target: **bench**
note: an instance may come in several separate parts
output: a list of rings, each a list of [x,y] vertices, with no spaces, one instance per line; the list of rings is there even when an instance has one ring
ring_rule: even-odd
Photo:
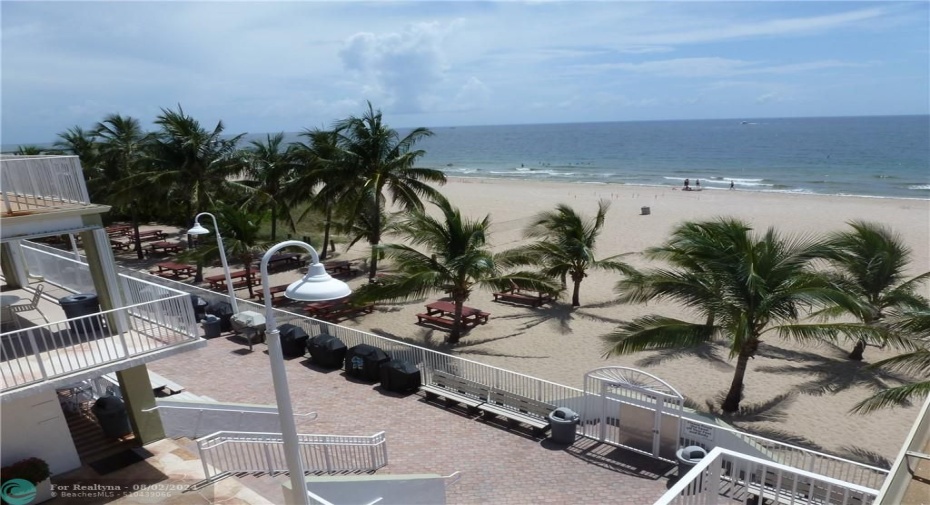
[[[344,318],[353,316],[360,313],[363,314],[369,314],[373,312],[374,308],[374,303],[369,303],[371,304],[359,305],[345,304],[330,310],[319,316],[319,318],[329,322],[337,322]]]
[[[424,392],[428,400],[437,397],[444,399],[447,407],[454,403],[465,405],[469,412],[474,412],[486,402],[490,393],[491,387],[468,380],[440,370],[431,370],[432,383],[421,385],[420,390]]]
[[[536,433],[543,433],[549,429],[548,415],[557,407],[552,405],[513,393],[492,387],[488,401],[478,407],[484,415],[488,413],[507,419],[509,424],[521,423],[531,426]]]
[[[111,247],[117,250],[130,250],[131,246],[132,246],[132,242],[127,242],[116,240],[111,238],[110,241]]]
[[[539,292],[535,294],[527,293],[515,288],[512,288],[493,293],[494,301],[504,301],[516,303],[528,304],[534,307],[538,307],[553,300],[552,296],[545,293]]]
[[[451,319],[435,315],[432,315],[424,313],[419,313],[416,315],[418,319],[418,324],[423,324],[424,321],[440,326],[444,328],[451,328],[453,325],[453,320]],[[462,328],[466,327],[464,323]]]

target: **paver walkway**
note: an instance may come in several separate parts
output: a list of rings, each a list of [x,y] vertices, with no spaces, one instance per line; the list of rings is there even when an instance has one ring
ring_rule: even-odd
[[[387,432],[389,463],[379,474],[431,473],[447,475],[460,470],[462,479],[448,488],[447,499],[450,504],[608,503],[651,504],[667,490],[669,466],[627,451],[581,439],[568,448],[519,431],[509,431],[504,427],[455,409],[447,409],[425,401],[421,394],[401,395],[382,391],[381,387],[346,379],[341,370],[323,371],[310,364],[308,357],[285,360],[295,415],[315,411],[320,415],[315,421],[298,420],[298,433],[354,435],[370,435],[380,431]],[[251,354],[238,338],[224,335],[210,340],[206,347],[148,364],[150,369],[182,385],[190,392],[223,401],[274,405],[274,395],[266,346],[257,344]],[[244,483],[276,503],[282,497],[279,484],[286,476],[241,479]]]

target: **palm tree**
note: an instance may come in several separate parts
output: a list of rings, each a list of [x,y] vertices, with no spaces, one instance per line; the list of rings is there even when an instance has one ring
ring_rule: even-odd
[[[150,144],[151,163],[147,170],[139,174],[136,181],[153,188],[166,188],[169,201],[176,203],[173,216],[175,220],[188,224],[197,213],[216,208],[221,201],[221,197],[255,193],[253,189],[230,179],[244,171],[244,162],[236,146],[243,134],[228,138],[223,137],[224,126],[221,121],[211,130],[204,129],[197,120],[186,114],[179,105],[177,111],[163,109],[154,122],[162,129],[155,134]],[[202,281],[202,262],[198,261],[194,281]]]
[[[19,145],[17,149],[16,154],[22,156],[31,156],[40,155],[44,153],[43,149],[37,146],[33,145]]]
[[[724,412],[731,413],[739,410],[748,362],[756,353],[764,335],[774,333],[777,337],[801,340],[833,339],[840,333],[867,335],[869,330],[857,324],[796,324],[802,310],[818,303],[832,303],[843,296],[826,278],[813,270],[810,265],[820,248],[820,243],[798,238],[784,238],[771,229],[761,236],[753,236],[749,225],[734,219],[720,219],[709,222],[687,223],[675,229],[670,240],[660,249],[674,250],[671,268],[638,272],[617,284],[621,302],[641,302],[663,299],[680,303],[702,317],[702,323],[693,323],[656,314],[621,323],[618,329],[602,337],[609,346],[606,355],[618,355],[647,350],[689,347],[720,340],[727,342],[731,358],[738,358],[733,378],[721,407]]]
[[[837,282],[844,290],[855,298],[856,303],[852,304],[831,306],[820,312],[824,316],[834,316],[844,313],[851,314],[864,324],[871,325],[877,324],[890,314],[895,314],[907,310],[920,310],[928,308],[928,300],[915,291],[930,275],[930,271],[907,280],[903,279],[912,252],[895,233],[879,224],[860,221],[848,222],[853,230],[834,233],[825,244],[823,256],[838,270]],[[854,360],[862,360],[867,341],[860,338],[848,357]]]
[[[244,206],[236,205],[220,204],[216,212],[218,227],[221,232],[225,251],[228,257],[233,258],[242,263],[246,272],[246,284],[250,299],[253,295],[253,281],[252,266],[264,253],[269,248],[269,243],[260,236],[261,224],[267,214],[248,211]],[[218,259],[219,255],[218,245],[215,240],[208,240],[185,256],[201,262]]]
[[[395,229],[407,239],[409,244],[383,244],[378,248],[394,261],[397,272],[365,286],[358,293],[359,299],[401,299],[422,298],[432,291],[447,294],[455,306],[453,323],[449,337],[449,343],[457,343],[461,338],[463,306],[476,286],[499,288],[513,284],[536,289],[553,289],[552,283],[541,275],[528,272],[503,273],[495,255],[490,250],[487,241],[490,216],[475,220],[467,219],[444,198],[436,202],[442,214],[440,218],[431,217],[422,211],[415,211],[406,219],[396,225]],[[413,248],[420,246],[424,251]]]
[[[604,270],[631,273],[633,268],[618,260],[620,254],[599,260],[595,256],[596,241],[603,228],[610,202],[602,199],[598,204],[598,210],[594,219],[586,219],[569,206],[562,204],[558,205],[555,211],[543,212],[536,216],[524,232],[525,237],[539,239],[537,242],[509,251],[504,256],[507,264],[533,264],[540,265],[547,276],[561,279],[564,290],[566,277],[571,277],[573,284],[572,307],[580,306],[580,286],[589,270]]]
[[[307,142],[296,142],[291,144],[290,151],[295,166],[294,175],[286,189],[288,199],[293,203],[309,201],[310,205],[298,219],[302,220],[314,209],[321,211],[324,216],[324,234],[322,248],[320,252],[320,259],[325,260],[328,254],[334,213],[338,205],[345,202],[347,196],[355,187],[355,181],[352,172],[346,170],[345,165],[339,162],[341,152],[338,145],[339,136],[336,131],[316,129],[306,129],[298,135],[305,138]]]
[[[95,135],[95,131],[87,131],[79,126],[75,126],[57,134],[58,139],[54,144],[54,146],[64,150],[69,151],[73,154],[78,156],[83,166],[87,167],[93,164],[96,151]]]
[[[139,206],[150,200],[153,189],[133,183],[131,179],[138,171],[143,158],[144,145],[148,137],[143,131],[138,120],[134,118],[111,113],[95,126],[93,135],[100,139],[97,150],[97,162],[101,171],[104,188],[105,202],[128,209],[132,220],[134,246],[138,259],[144,259],[144,254],[139,236]]]
[[[890,325],[894,331],[903,333],[913,339],[914,350],[906,353],[871,364],[869,368],[879,368],[907,373],[924,378],[915,382],[884,390],[864,400],[853,407],[852,411],[865,414],[880,409],[902,404],[913,399],[925,397],[930,393],[930,350],[926,347],[930,339],[930,310],[911,311],[894,317]]]
[[[383,123],[381,111],[374,111],[372,104],[368,101],[368,110],[360,117],[352,116],[335,124],[334,129],[338,135],[338,144],[342,152],[338,163],[351,173],[357,189],[352,205],[358,210],[370,205],[377,209],[383,208],[385,190],[390,194],[391,202],[409,211],[419,211],[424,207],[421,198],[426,197],[433,200],[440,198],[439,192],[427,183],[445,184],[445,175],[439,170],[414,167],[415,161],[426,153],[421,150],[413,150],[414,145],[420,140],[433,134],[427,128],[416,128],[402,138],[397,132]],[[380,242],[383,227],[377,221],[381,215],[376,213],[373,233],[369,241],[372,248],[372,254],[369,269],[369,280],[373,281],[376,277],[378,260],[376,250]],[[358,215],[357,211],[348,215]]]
[[[285,216],[291,228],[294,229],[294,224],[291,218],[289,205],[282,192],[287,183],[294,166],[291,159],[290,151],[282,148],[284,132],[273,135],[267,134],[265,142],[250,141],[251,149],[248,153],[247,159],[246,174],[249,179],[245,184],[258,190],[258,197],[262,202],[258,208],[269,208],[271,215],[271,241],[276,240],[277,223],[280,216]]]

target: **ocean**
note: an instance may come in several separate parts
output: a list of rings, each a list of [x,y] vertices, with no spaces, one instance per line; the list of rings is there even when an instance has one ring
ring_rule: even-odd
[[[441,169],[449,176],[586,183],[682,187],[685,178],[707,190],[729,189],[731,180],[736,189],[754,191],[930,199],[930,116],[896,116],[890,117],[790,118],[774,119],[656,121],[430,128],[435,134],[415,146],[427,152],[417,166]]]

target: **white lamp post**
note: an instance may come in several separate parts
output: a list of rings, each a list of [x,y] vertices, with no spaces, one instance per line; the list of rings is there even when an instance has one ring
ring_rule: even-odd
[[[350,294],[351,290],[347,284],[331,277],[320,262],[317,252],[309,245],[300,241],[292,240],[279,243],[271,248],[263,255],[260,266],[260,271],[263,281],[263,290],[266,313],[266,342],[269,348],[272,376],[282,433],[285,455],[290,477],[295,503],[302,505],[310,505],[299,447],[299,443],[285,370],[280,336],[275,319],[273,308],[267,269],[269,261],[276,252],[286,247],[297,246],[304,248],[311,254],[311,262],[306,275],[301,279],[289,285],[285,292],[286,297],[302,301],[322,301],[343,298]]]
[[[202,226],[199,222],[199,218],[204,215],[208,216],[213,220],[214,228],[216,232],[216,236],[227,287],[233,312],[239,313],[235,292],[231,278],[224,247],[215,216],[207,212],[201,212],[195,218],[194,226],[186,233],[197,236],[211,233],[210,230]]]

